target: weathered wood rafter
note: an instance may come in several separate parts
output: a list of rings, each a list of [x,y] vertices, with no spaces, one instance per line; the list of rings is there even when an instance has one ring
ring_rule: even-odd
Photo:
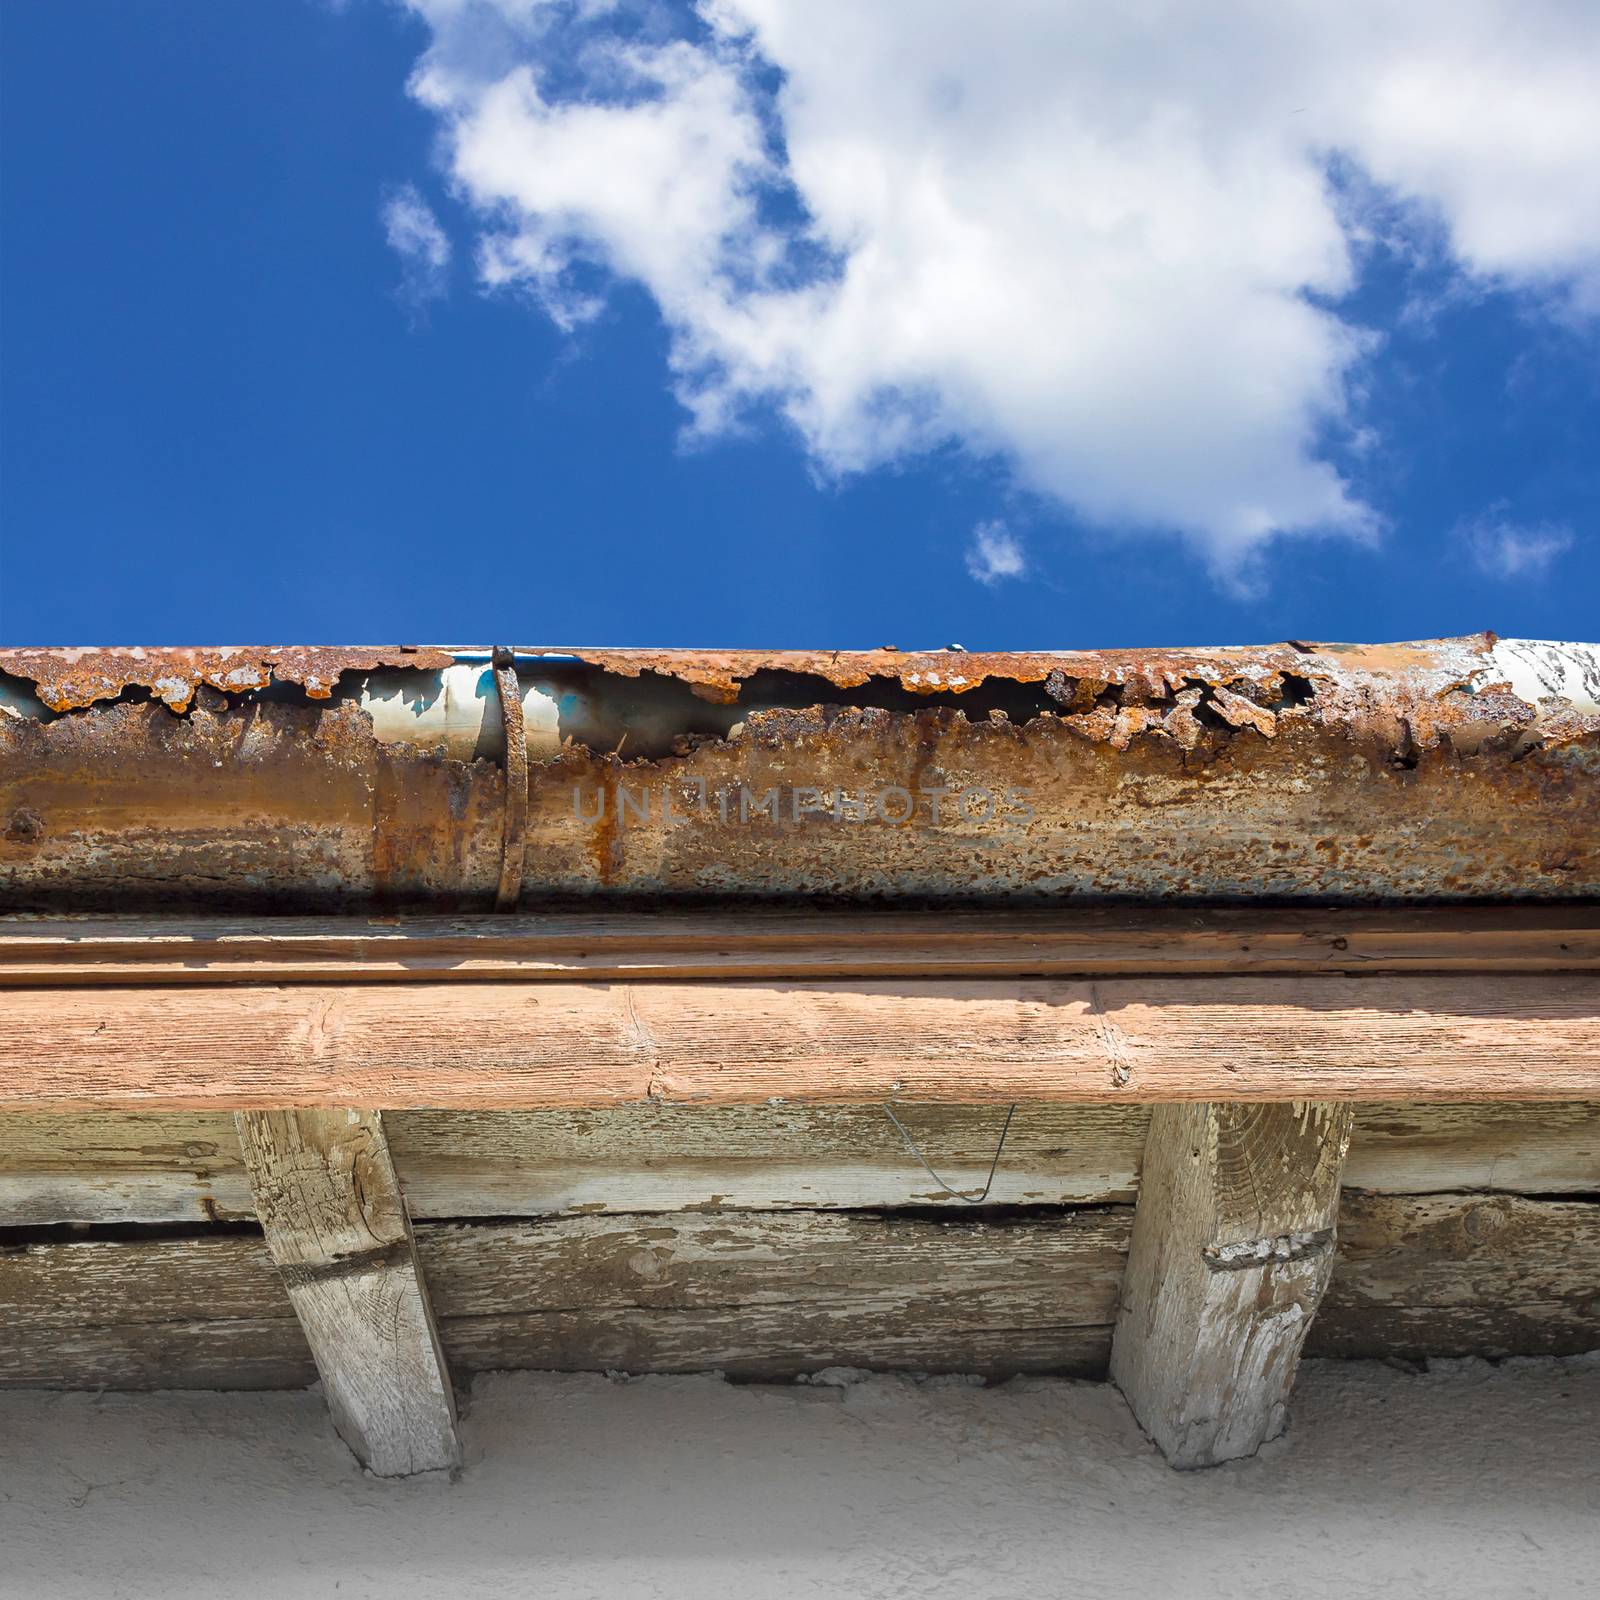
[[[879,1106],[645,1106],[573,1111],[393,1111],[382,1119],[409,1212],[416,1219],[709,1210],[838,1210],[917,1206],[963,1208],[931,1183]],[[230,1112],[117,1112],[80,1114],[0,1113],[0,1226],[246,1221],[255,1215]],[[1377,1194],[1486,1193],[1600,1196],[1600,1101],[1359,1105],[1344,1184]],[[1039,1104],[1022,1107],[1013,1119],[990,1199],[997,1203],[1051,1205],[1130,1202],[1136,1193],[1150,1107]],[[1004,1113],[998,1106],[920,1105],[899,1112],[926,1158],[953,1187],[974,1191],[983,1184]]]
[[[378,1113],[354,1110],[240,1111],[236,1125],[266,1243],[315,1357],[334,1424],[360,1460],[380,1477],[453,1467],[459,1459],[454,1403],[406,1210]]]
[[[999,1226],[962,1212],[957,1218],[763,1212],[553,1218],[542,1221],[418,1222],[415,1236],[446,1355],[456,1376],[506,1368],[647,1371],[723,1370],[750,1377],[781,1378],[836,1363],[964,1372],[1066,1371],[1093,1378],[1105,1373],[1133,1209],[1125,1204],[1018,1218]],[[0,1385],[133,1388],[302,1386],[316,1376],[304,1335],[261,1237],[244,1231],[208,1230],[143,1239],[39,1240],[0,1251]],[[1307,1340],[1306,1355],[1386,1356],[1575,1353],[1600,1346],[1595,1263],[1600,1260],[1600,1202],[1465,1194],[1369,1196],[1346,1191],[1334,1278]]]
[[[1154,1111],[1111,1357],[1111,1374],[1143,1427],[1175,1467],[1198,1467],[1251,1454],[1281,1431],[1302,1347],[1334,1266],[1341,1173],[1350,1138],[1353,1109],[1347,1104],[1296,1103],[1268,1105],[1204,1104],[1161,1106]]]
[[[1484,975],[918,980],[245,986],[57,990],[0,989],[0,1110],[272,1108],[306,1106],[565,1109],[645,1102],[696,1104],[1057,1101],[1587,1099],[1600,1088],[1600,975]]]

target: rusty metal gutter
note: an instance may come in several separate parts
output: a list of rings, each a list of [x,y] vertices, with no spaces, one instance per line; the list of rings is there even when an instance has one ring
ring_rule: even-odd
[[[690,897],[1001,901],[1317,901],[1584,900],[1600,895],[1600,649],[1484,636],[1410,644],[1037,653],[517,650],[514,660],[530,763],[523,906],[597,897],[634,902]],[[25,910],[209,906],[280,910],[405,906],[480,910],[494,902],[505,829],[504,721],[485,649],[0,650],[0,908]]]

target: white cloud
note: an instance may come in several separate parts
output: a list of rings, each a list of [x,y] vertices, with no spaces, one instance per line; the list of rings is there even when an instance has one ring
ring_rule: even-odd
[[[387,243],[399,255],[402,265],[402,298],[415,309],[446,292],[447,270],[452,254],[450,242],[432,210],[414,186],[407,184],[393,193],[384,205],[382,215]]]
[[[1468,277],[1600,311],[1600,7],[1586,0],[1251,0],[987,0],[701,0],[694,12],[648,0],[410,0],[434,31],[411,91],[440,117],[453,182],[484,222],[478,264],[487,283],[523,287],[565,326],[596,314],[611,276],[643,284],[671,331],[671,384],[702,435],[730,430],[752,407],[777,407],[826,473],[849,473],[951,442],[1008,464],[1017,483],[1103,525],[1175,529],[1197,540],[1230,582],[1273,535],[1320,532],[1370,536],[1377,520],[1321,453],[1328,438],[1360,433],[1348,389],[1375,338],[1330,307],[1358,282],[1365,237],[1421,218]],[[1330,182],[1335,162],[1358,181]]]
[[[1502,507],[1496,505],[1483,515],[1458,526],[1455,536],[1464,541],[1479,569],[1488,575],[1506,580],[1542,575],[1555,559],[1573,546],[1576,537],[1569,526],[1557,523],[1519,524],[1505,518]]]
[[[998,520],[981,523],[975,529],[966,556],[967,571],[977,581],[991,587],[1003,579],[1024,577],[1027,569],[1026,558],[1020,542],[1004,523]]]

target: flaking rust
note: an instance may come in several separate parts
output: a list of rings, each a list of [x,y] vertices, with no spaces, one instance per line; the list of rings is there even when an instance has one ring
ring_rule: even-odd
[[[624,734],[602,749],[568,733],[531,767],[524,907],[572,897],[836,897],[849,900],[1574,900],[1600,895],[1600,711],[1558,693],[1572,664],[1530,645],[1531,679],[1490,635],[1407,645],[1043,653],[519,651],[525,681],[556,669]],[[0,715],[0,901],[11,909],[229,904],[279,909],[363,905],[483,907],[494,897],[504,819],[505,775],[495,759],[452,759],[402,717],[383,740],[350,686],[395,668],[437,675],[459,658],[447,649],[5,651],[0,666],[56,715]],[[680,698],[652,701],[656,746],[625,736],[642,685],[666,685]]]
[[[549,654],[575,658],[603,672],[633,679],[647,673],[679,680],[708,702],[735,703],[747,682],[766,672],[808,677],[839,690],[859,690],[876,680],[892,682],[911,695],[975,694],[996,685],[1042,685],[1052,697],[1077,710],[1107,691],[1123,691],[1130,700],[1159,700],[1189,687],[1217,690],[1263,704],[1282,693],[1284,684],[1312,680],[1336,689],[1377,677],[1399,689],[1409,683],[1425,693],[1483,678],[1495,636],[1484,634],[1464,638],[1389,645],[1311,645],[1294,642],[1262,647],[968,653],[964,651],[705,651],[681,649],[552,649]]]
[[[0,650],[0,672],[30,683],[45,706],[59,714],[121,697],[129,689],[143,690],[173,711],[186,711],[202,684],[231,695],[261,690],[274,683],[295,685],[313,699],[330,699],[342,675],[388,667],[442,670],[453,663],[449,652],[435,648],[387,647],[291,647],[257,647]]]
[[[1262,650],[968,653],[964,651],[906,652],[890,649],[863,651],[791,651],[599,650],[577,649],[562,652],[604,672],[634,679],[646,673],[677,679],[709,702],[729,704],[736,702],[744,685],[765,672],[812,678],[837,690],[857,690],[877,680],[891,682],[910,695],[971,694],[993,685],[1043,685],[1071,697],[1083,686],[1091,690],[1125,686],[1157,697],[1197,675],[1225,683],[1247,681],[1268,688],[1273,677],[1298,670],[1298,658],[1291,647]]]

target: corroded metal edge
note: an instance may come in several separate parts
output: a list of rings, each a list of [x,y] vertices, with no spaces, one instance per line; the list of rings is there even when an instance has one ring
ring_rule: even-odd
[[[279,647],[79,648],[0,649],[0,672],[28,682],[48,709],[59,713],[118,698],[129,689],[142,689],[174,711],[186,711],[201,684],[229,694],[262,690],[274,683],[297,685],[312,699],[329,699],[343,674],[389,667],[439,671],[452,665],[451,653],[433,647]]]
[[[1583,899],[1600,896],[1600,658],[1594,647],[1497,640],[1487,635],[1414,644],[1012,654],[518,650],[514,661],[529,717],[529,811],[523,899],[841,896],[846,899],[1325,900]],[[363,648],[343,651],[1,652],[0,909],[125,909],[177,899],[275,909],[492,902],[504,852],[504,734],[486,651]]]

